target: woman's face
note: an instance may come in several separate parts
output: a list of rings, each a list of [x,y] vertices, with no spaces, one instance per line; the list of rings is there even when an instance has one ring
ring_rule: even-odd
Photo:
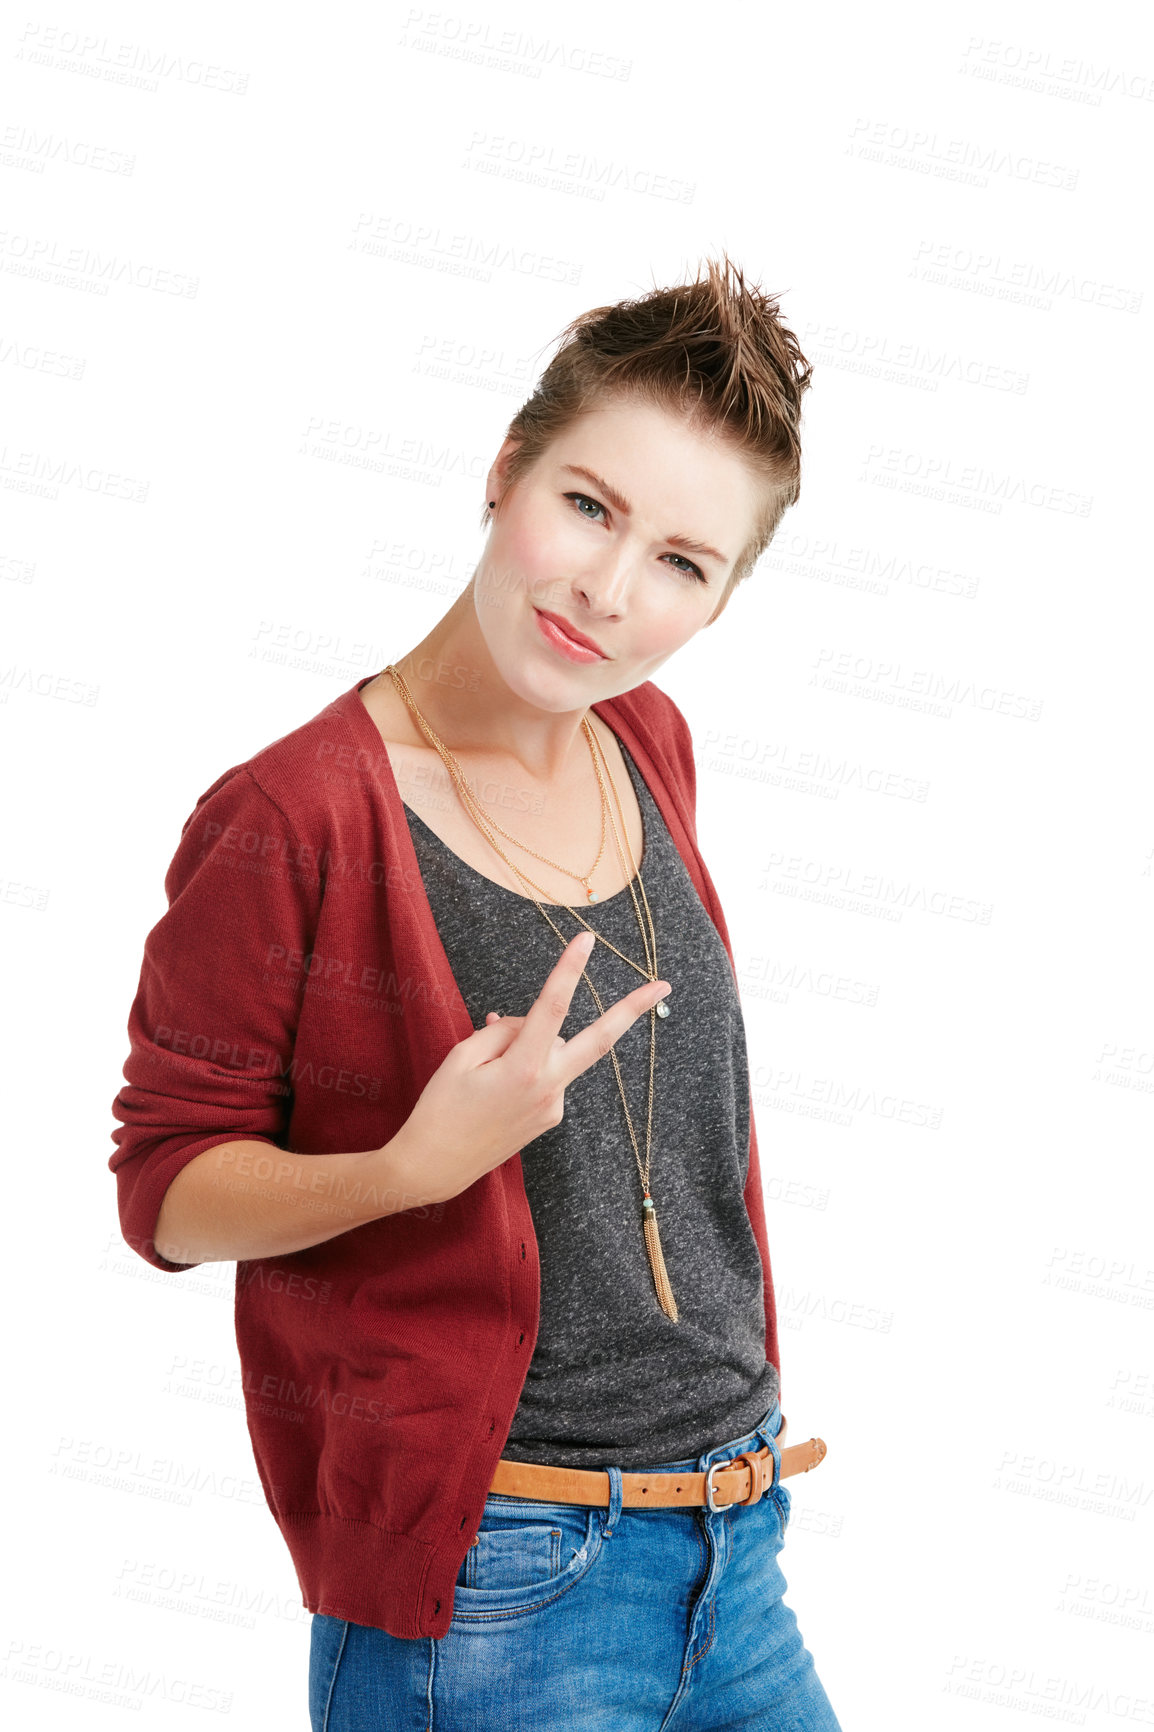
[[[479,626],[493,660],[510,689],[541,710],[566,712],[629,690],[645,681],[706,624],[717,607],[736,559],[752,537],[764,490],[740,456],[717,438],[694,431],[678,416],[648,404],[615,401],[579,417],[509,491],[494,516],[472,587]],[[601,653],[574,660],[542,620],[547,612],[591,639]],[[507,439],[490,472],[488,498],[500,498],[502,463],[515,444]]]

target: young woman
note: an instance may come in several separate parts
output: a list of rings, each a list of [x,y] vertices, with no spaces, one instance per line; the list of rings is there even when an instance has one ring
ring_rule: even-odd
[[[494,459],[482,509],[489,539],[469,586],[416,647],[212,784],[187,822],[166,882],[170,909],[147,938],[112,1158],[125,1237],[158,1270],[237,1260],[237,1334],[254,1459],[313,1617],[309,1691],[314,1732],[377,1728],[836,1729],[838,1724],[782,1590],[791,1475],[822,1460],[821,1439],[786,1446],[775,1312],[743,1023],[726,923],[696,839],[693,746],[682,714],[652,678],[669,657],[719,617],[799,492],[799,408],[811,371],[775,305],[725,259],[694,281],[590,312],[574,322]]]

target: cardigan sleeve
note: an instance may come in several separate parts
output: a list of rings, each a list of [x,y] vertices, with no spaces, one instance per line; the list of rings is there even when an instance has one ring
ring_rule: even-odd
[[[283,812],[243,765],[227,772],[203,795],[186,823],[165,880],[168,910],[146,936],[139,986],[127,1021],[130,1051],[123,1068],[124,1084],[112,1104],[116,1150],[107,1163],[116,1176],[120,1228],[127,1243],[158,1270],[176,1272],[196,1265],[170,1262],[157,1251],[152,1237],[165,1192],[179,1171],[206,1148],[239,1138],[283,1146],[292,1107],[292,1055],[310,951],[318,922],[322,883],[314,850],[300,844]]]

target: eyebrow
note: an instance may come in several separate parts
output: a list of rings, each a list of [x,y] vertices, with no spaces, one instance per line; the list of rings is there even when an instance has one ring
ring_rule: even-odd
[[[616,509],[626,515],[631,515],[631,506],[621,493],[607,481],[595,472],[582,466],[565,464],[561,467],[566,471],[582,477],[593,483],[609,500]],[[728,564],[727,557],[711,546],[679,533],[675,533],[662,538],[669,544],[703,556],[712,558],[722,565]]]

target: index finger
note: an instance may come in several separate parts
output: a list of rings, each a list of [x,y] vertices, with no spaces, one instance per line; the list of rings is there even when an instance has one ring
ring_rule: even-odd
[[[570,1007],[573,994],[595,941],[595,935],[586,931],[577,935],[567,944],[529,1009],[517,1037],[518,1051],[532,1064],[541,1065],[549,1055]]]
[[[559,1066],[560,1079],[563,1087],[567,1087],[576,1077],[607,1054],[629,1027],[670,992],[670,982],[658,980],[646,982],[608,1006],[600,1015],[562,1044],[564,1051]]]

